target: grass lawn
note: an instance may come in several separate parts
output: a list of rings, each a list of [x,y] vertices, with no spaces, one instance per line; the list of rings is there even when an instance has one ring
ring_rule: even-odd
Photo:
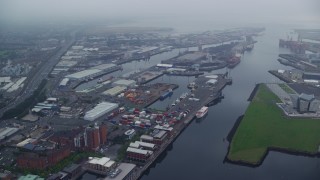
[[[10,53],[8,51],[0,50],[0,57],[4,57]]]
[[[313,154],[317,152],[320,144],[320,119],[305,119],[301,118],[292,119],[286,118],[283,114],[281,109],[276,106],[275,102],[280,102],[279,98],[275,95],[263,84],[261,84],[254,98],[250,104],[238,128],[235,133],[230,145],[230,149],[227,158],[232,161],[239,161],[255,165],[259,164],[267,151],[268,146],[269,147],[285,149],[291,151],[309,153]]]
[[[279,84],[279,85],[283,90],[289,94],[295,94],[295,92],[289,87],[285,84]]]

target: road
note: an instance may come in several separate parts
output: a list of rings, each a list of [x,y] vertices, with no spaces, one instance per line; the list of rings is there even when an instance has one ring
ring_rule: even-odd
[[[13,108],[17,105],[24,101],[24,100],[30,96],[31,96],[34,91],[40,84],[42,80],[48,77],[48,75],[56,64],[59,62],[60,58],[74,43],[76,39],[76,32],[78,31],[74,31],[70,33],[71,37],[71,39],[62,46],[57,52],[57,53],[52,56],[43,64],[41,64],[38,70],[32,77],[28,77],[29,79],[26,83],[23,90],[20,93],[15,99],[15,100],[10,103],[5,107],[0,110],[0,117],[2,117],[3,113],[9,109]]]

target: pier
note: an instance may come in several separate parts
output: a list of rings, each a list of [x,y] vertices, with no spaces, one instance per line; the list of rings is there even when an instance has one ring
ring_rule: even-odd
[[[196,79],[195,83],[198,88],[190,90],[193,91],[187,97],[180,101],[180,103],[175,106],[171,107],[168,112],[178,111],[176,110],[183,111],[189,109],[190,111],[185,118],[175,125],[173,130],[171,134],[167,140],[161,145],[157,151],[154,151],[153,155],[149,159],[143,166],[135,171],[132,177],[133,180],[139,179],[148,168],[152,165],[162,152],[164,152],[169,145],[174,142],[174,141],[191,122],[194,118],[196,113],[201,107],[209,105],[213,101],[221,97],[221,91],[226,85],[231,84],[232,80],[228,78],[226,78],[226,74],[222,75],[218,75],[215,79],[216,83],[211,85],[207,83],[211,78],[207,76],[202,76]],[[189,98],[191,97],[195,97],[199,99],[199,101],[190,101]]]

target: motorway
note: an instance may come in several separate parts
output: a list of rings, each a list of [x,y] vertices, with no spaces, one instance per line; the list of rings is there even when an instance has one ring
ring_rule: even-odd
[[[1,109],[0,110],[0,117],[2,117],[3,113],[9,109],[13,108],[17,105],[22,102],[27,98],[32,95],[33,91],[38,87],[43,79],[47,78],[53,67],[59,62],[60,58],[74,43],[76,39],[76,32],[78,31],[74,31],[70,33],[71,37],[69,41],[62,45],[62,46],[58,51],[57,53],[52,56],[45,62],[41,64],[39,68],[32,77],[28,77],[29,80],[26,83],[23,90],[20,93],[14,100],[5,107]]]

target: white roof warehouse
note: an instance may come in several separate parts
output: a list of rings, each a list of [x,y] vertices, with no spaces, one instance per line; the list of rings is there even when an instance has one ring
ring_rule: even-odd
[[[106,102],[102,102],[97,105],[91,110],[86,112],[85,117],[84,115],[84,120],[87,120],[92,121],[104,115],[117,108],[119,104]]]

